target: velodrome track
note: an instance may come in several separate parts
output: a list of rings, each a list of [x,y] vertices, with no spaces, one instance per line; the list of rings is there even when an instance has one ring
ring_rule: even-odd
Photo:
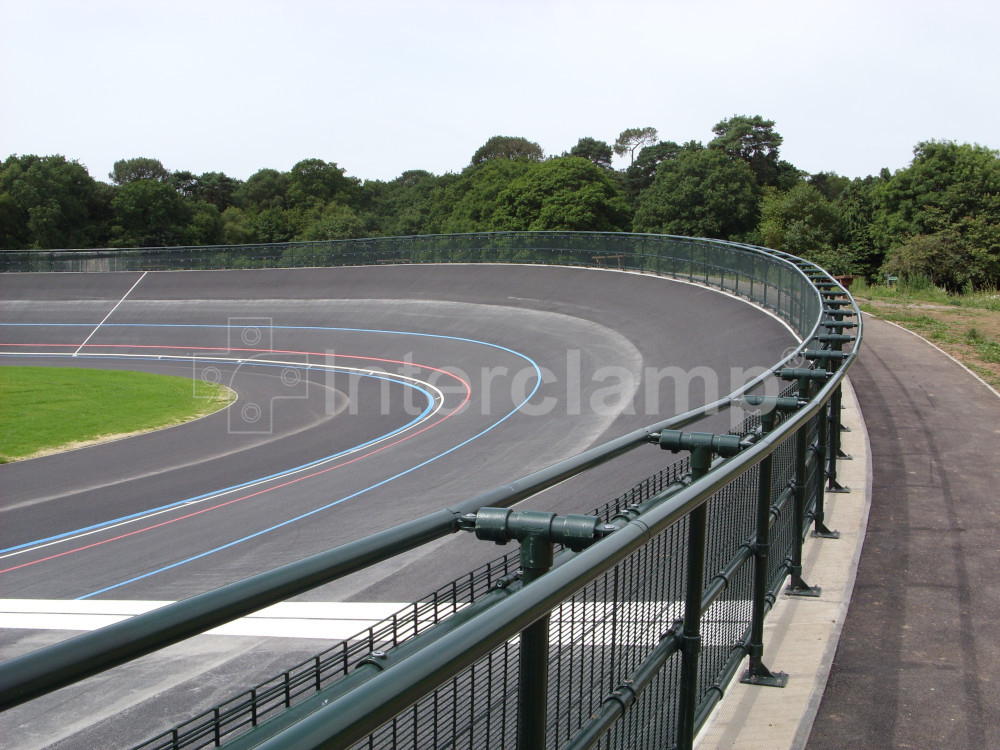
[[[227,384],[239,394],[234,406],[201,420],[155,433],[0,467],[0,598],[12,600],[106,601],[171,601],[196,594],[397,524],[529,473],[606,440],[729,392],[781,356],[794,340],[783,324],[739,300],[702,287],[617,271],[530,266],[393,265],[361,268],[95,274],[7,274],[0,276],[0,364],[142,369],[186,376],[196,391],[205,380]],[[11,747],[91,747],[131,745],[329,645],[317,639],[204,636],[4,714],[0,726]],[[315,602],[405,602],[415,599],[502,552],[465,534],[300,596]],[[656,470],[671,458],[651,446],[586,477],[560,486],[524,504],[534,509],[586,513]],[[25,624],[4,630],[1,658],[7,659],[74,633]],[[152,717],[144,706],[158,695],[159,713]],[[124,697],[107,697],[112,683]]]

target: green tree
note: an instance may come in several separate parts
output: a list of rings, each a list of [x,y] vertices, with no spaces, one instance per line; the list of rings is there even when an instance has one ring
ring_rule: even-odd
[[[544,157],[544,153],[540,145],[523,137],[499,136],[492,137],[476,151],[471,160],[470,165],[476,166],[490,160],[499,159],[513,160],[518,159],[525,159],[535,161],[541,161]]]
[[[342,203],[351,204],[358,198],[360,183],[356,178],[346,176],[344,169],[331,162],[326,162],[320,159],[306,159],[295,164],[290,172],[286,198],[289,206],[312,207],[321,207],[335,199]]]
[[[917,235],[902,244],[892,248],[884,264],[884,272],[901,278],[905,283],[914,284],[927,280],[934,285],[956,292],[971,282],[968,259],[969,249],[958,231],[947,229],[931,235]]]
[[[476,166],[467,167],[461,174],[449,180],[430,196],[427,231],[434,233],[455,233],[485,231],[492,227],[491,218],[497,207],[498,196],[516,180],[535,166],[535,162],[524,159],[490,159]]]
[[[196,201],[190,207],[190,215],[185,231],[184,245],[214,245],[223,243],[224,222],[218,207],[206,201]]]
[[[612,168],[612,161],[613,151],[611,146],[605,142],[588,137],[584,137],[579,139],[578,143],[564,156],[573,156],[585,158],[589,160],[596,165],[608,169]]]
[[[978,145],[958,144],[948,141],[926,141],[918,144],[914,150],[914,158],[909,166],[897,172],[878,189],[880,214],[876,219],[884,243],[897,243],[918,234],[929,235],[955,225],[966,217],[989,215],[997,216],[1000,208],[1000,153]]]
[[[863,275],[870,280],[874,280],[884,260],[885,251],[879,247],[872,237],[873,219],[877,209],[876,194],[877,186],[883,181],[882,177],[869,176],[851,181],[838,196],[835,205],[838,215],[841,234],[840,243],[845,246],[854,263],[856,273]]]
[[[772,184],[780,190],[786,191],[791,189],[802,180],[808,177],[808,173],[799,169],[789,162],[784,160],[778,160],[775,176]]]
[[[744,161],[732,160],[718,149],[686,149],[676,159],[662,162],[659,167],[653,185],[642,194],[633,223],[633,231],[740,240],[753,231],[757,223],[760,188],[750,167]]]
[[[171,175],[171,182],[185,197],[198,201],[204,201],[213,205],[221,212],[235,203],[235,195],[242,183],[238,180],[219,172],[209,172],[196,176],[189,171],[175,172]]]
[[[325,206],[319,216],[307,226],[296,239],[310,241],[346,239],[364,236],[364,226],[362,221],[353,209],[348,206],[335,202],[331,202]]]
[[[631,164],[624,171],[624,183],[626,195],[633,207],[637,205],[641,192],[651,186],[655,178],[657,169],[660,163],[669,160],[676,159],[684,148],[701,149],[701,145],[693,142],[682,147],[673,141],[665,141],[643,148]]]
[[[630,218],[628,208],[617,183],[606,170],[581,157],[570,156],[553,159],[536,165],[513,182],[497,196],[497,206],[491,218],[492,227],[499,230],[517,230],[618,231],[626,229]]]
[[[111,243],[119,247],[151,247],[184,244],[188,238],[188,225],[193,215],[192,209],[178,192],[169,184],[153,179],[140,179],[123,184],[111,202],[112,216]]]
[[[782,192],[772,188],[766,190],[761,203],[761,216],[759,230],[763,243],[768,247],[806,257],[817,252],[832,249],[838,233],[838,216],[834,206],[817,188],[807,183],[799,183],[790,191]]]
[[[818,190],[830,201],[834,201],[838,200],[851,183],[851,179],[846,177],[840,176],[833,172],[821,172],[808,176],[807,182]]]
[[[915,146],[912,164],[877,184],[874,195],[876,207],[872,220],[871,232],[874,243],[889,258],[897,248],[904,248],[916,240],[916,246],[899,252],[919,261],[932,248],[937,247],[942,254],[942,270],[935,278],[941,277],[945,285],[957,289],[962,283],[977,286],[1000,284],[1000,248],[997,238],[1000,233],[1000,152],[977,145],[959,144],[948,141],[926,141]],[[960,258],[963,269],[950,269],[956,258]]]
[[[274,243],[291,241],[302,228],[299,223],[300,216],[294,212],[277,207],[271,207],[260,210],[247,210],[246,215],[246,224],[249,228],[252,241],[258,243]]]
[[[817,187],[805,182],[800,182],[789,191],[783,192],[773,188],[766,188],[761,204],[761,217],[758,230],[761,243],[770,248],[790,253],[814,261],[832,273],[846,274],[855,272],[852,254],[848,248],[837,244],[842,234],[840,227],[840,218],[835,205],[825,197]]]
[[[970,219],[970,226],[959,226],[942,230],[930,235],[917,235],[890,250],[882,269],[886,274],[896,275],[911,284],[927,281],[952,293],[957,293],[970,289],[995,288],[1000,280],[1000,226]]]
[[[108,176],[116,185],[122,185],[141,180],[154,180],[164,183],[170,182],[172,175],[158,159],[142,157],[120,160],[115,162],[111,171]]]
[[[190,171],[185,170],[183,171],[175,171],[171,174],[169,182],[172,186],[186,198],[193,198],[197,183],[197,177]]]
[[[252,227],[244,210],[235,206],[231,206],[223,211],[220,217],[222,224],[219,237],[219,244],[233,245],[246,244],[255,241]]]
[[[782,138],[774,129],[774,121],[764,119],[758,115],[751,117],[736,115],[730,118],[719,122],[712,128],[716,136],[707,146],[711,149],[719,149],[733,160],[742,160],[751,167],[760,186],[777,185],[780,171],[779,162],[779,149],[782,143]]]
[[[968,218],[953,226],[928,235],[918,234],[889,250],[882,270],[912,283],[925,279],[951,293],[958,293],[968,289],[996,288],[1000,281],[1000,224],[987,222],[979,218]]]
[[[8,192],[0,192],[0,249],[30,249],[31,245],[27,228],[27,223],[20,208],[12,195]]]
[[[93,238],[103,234],[93,213],[101,209],[97,184],[82,165],[59,156],[11,155],[0,166],[0,249],[39,249],[87,247]]]
[[[614,145],[614,152],[619,156],[629,155],[631,164],[635,161],[636,152],[657,143],[658,138],[656,128],[649,127],[629,128],[620,133]]]
[[[274,169],[264,168],[253,174],[234,193],[235,205],[245,208],[267,209],[284,207],[286,203],[285,197],[289,187],[289,175]]]
[[[392,181],[366,181],[362,187],[361,212],[366,235],[402,236],[428,233],[434,195],[452,178],[440,178],[424,170],[409,170]]]

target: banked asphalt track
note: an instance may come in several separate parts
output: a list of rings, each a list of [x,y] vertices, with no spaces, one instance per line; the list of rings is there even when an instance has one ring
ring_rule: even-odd
[[[542,468],[610,438],[725,394],[778,359],[794,340],[785,326],[743,301],[697,286],[623,272],[531,266],[395,266],[256,271],[89,274],[7,274],[0,276],[0,363],[139,369],[190,377],[195,392],[205,380],[229,384],[240,396],[234,405],[203,420],[137,437],[0,467],[0,599],[169,601],[185,598],[397,524]],[[18,708],[0,716],[4,746],[73,748],[130,746],[329,646],[325,639],[206,635]],[[408,602],[448,582],[501,551],[462,534],[313,591],[299,600],[323,602]],[[667,457],[652,446],[526,502],[524,508],[586,513],[661,467]],[[74,633],[29,628],[4,630],[0,658],[8,659]]]

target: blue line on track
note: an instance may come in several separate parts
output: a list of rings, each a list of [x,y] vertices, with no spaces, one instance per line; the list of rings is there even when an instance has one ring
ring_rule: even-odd
[[[269,326],[269,328],[279,330],[308,330],[371,333],[423,337],[477,344],[509,353],[528,362],[535,372],[535,385],[531,392],[507,414],[480,432],[450,448],[402,472],[312,511],[199,554],[141,575],[80,596],[78,600],[90,598],[189,563],[266,534],[357,497],[411,473],[465,446],[496,428],[513,416],[530,401],[542,384],[542,373],[537,363],[526,355],[504,346],[470,338],[417,332],[314,326]],[[231,325],[167,324],[105,324],[104,327],[199,328],[231,328]],[[86,324],[17,324],[7,325],[52,326],[69,325],[73,326]]]
[[[177,562],[76,598],[78,600],[84,600],[189,563],[237,545],[301,520],[357,497],[402,477],[427,465],[457,450],[490,431],[516,413],[516,409],[500,420],[477,434],[441,453],[393,476],[326,505],[226,544]],[[519,407],[526,403],[527,399]]]
[[[344,450],[286,470],[206,493],[71,531],[0,550],[0,554],[11,552],[111,526],[137,518],[199,501],[211,497],[224,494],[292,474],[343,456],[357,452],[402,432],[419,423],[433,408],[433,396],[428,391],[413,384],[380,376],[358,373],[361,376],[404,385],[420,392],[427,398],[428,403],[423,412],[407,424],[371,440]],[[92,360],[181,362],[186,363],[201,361],[185,358],[178,358],[167,356],[150,356],[118,357],[111,355],[91,356],[86,357],[87,362]],[[282,364],[271,364],[244,360],[241,365],[252,365],[262,367],[280,367],[284,369],[308,370],[313,368]],[[70,358],[70,354],[56,354],[48,356]],[[218,360],[204,360],[208,363],[218,363]],[[0,355],[6,357],[17,357],[21,355]],[[37,358],[39,355],[22,355],[28,357]]]

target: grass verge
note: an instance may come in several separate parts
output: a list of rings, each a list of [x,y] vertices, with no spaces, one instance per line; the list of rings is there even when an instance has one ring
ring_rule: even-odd
[[[189,421],[218,410],[230,404],[235,394],[226,387],[199,382],[197,396],[190,378],[126,371],[55,367],[6,367],[0,367],[0,463],[38,456],[136,434]]]
[[[960,361],[996,389],[1000,391],[1000,293],[990,291],[950,296],[942,290],[934,288],[911,289],[896,287],[889,288],[855,283],[850,290],[862,310],[876,317],[896,323],[928,339]]]

